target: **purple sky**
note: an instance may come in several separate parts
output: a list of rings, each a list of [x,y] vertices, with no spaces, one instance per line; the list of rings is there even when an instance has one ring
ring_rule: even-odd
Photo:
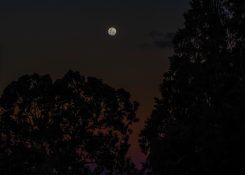
[[[159,95],[159,85],[161,81],[163,73],[168,69],[168,57],[172,54],[171,45],[171,39],[174,33],[179,28],[183,25],[183,12],[188,9],[188,0],[86,0],[37,0],[33,1],[29,0],[2,0],[0,3],[0,19],[1,23],[0,32],[0,46],[2,54],[0,58],[0,92],[9,83],[24,74],[30,74],[34,72],[41,74],[51,74],[53,78],[57,78],[61,76],[70,69],[80,71],[82,75],[89,76],[95,76],[102,79],[111,86],[118,88],[124,88],[131,93],[133,99],[139,101],[141,105],[137,115],[141,121],[133,127],[134,132],[130,141],[132,145],[129,154],[138,165],[145,158],[141,153],[137,142],[139,132],[143,127],[145,119],[150,115],[153,105],[153,98]],[[107,30],[111,26],[115,26],[119,33],[114,37],[108,36]]]

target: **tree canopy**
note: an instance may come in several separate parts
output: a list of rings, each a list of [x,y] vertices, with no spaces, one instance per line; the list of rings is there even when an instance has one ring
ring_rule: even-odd
[[[174,48],[174,54],[170,59],[170,67],[168,72],[164,74],[164,78],[160,88],[161,92],[161,98],[155,100],[155,108],[141,133],[140,143],[143,151],[148,157],[146,165],[149,172],[156,175],[161,174],[169,175],[176,174],[219,174],[239,172],[244,172],[244,168],[243,163],[245,160],[244,140],[245,136],[245,121],[244,117],[245,111],[245,80],[244,73],[245,63],[244,59],[245,55],[244,39],[245,9],[245,5],[243,0],[192,0],[190,10],[184,14],[185,20],[184,27],[177,32],[173,40]]]
[[[83,77],[77,72],[69,71],[64,77],[53,82],[49,75],[41,76],[37,74],[29,75],[25,75],[8,85],[4,91],[0,99],[1,108],[0,113],[0,174],[4,175],[15,174],[39,174],[43,175],[60,174],[66,175],[87,174],[126,174],[131,171],[137,171],[126,155],[130,146],[128,142],[131,131],[130,126],[138,120],[135,113],[139,103],[130,101],[130,94],[126,91],[122,89],[115,89],[107,85],[100,80],[92,77]]]

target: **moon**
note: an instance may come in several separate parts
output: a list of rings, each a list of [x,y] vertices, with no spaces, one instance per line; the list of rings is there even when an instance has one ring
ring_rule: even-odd
[[[114,27],[110,27],[108,30],[108,34],[111,36],[115,36],[117,32],[116,28]]]

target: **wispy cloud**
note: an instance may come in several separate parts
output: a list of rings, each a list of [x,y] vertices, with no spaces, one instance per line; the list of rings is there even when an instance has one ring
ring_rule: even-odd
[[[175,34],[170,32],[166,33],[163,33],[159,31],[151,31],[149,34],[149,35],[153,40],[154,47],[155,46],[161,48],[171,48],[172,46],[172,40]]]
[[[175,34],[175,33],[170,32],[166,33],[165,33],[155,30],[156,31],[152,31],[148,33],[148,37],[150,37],[150,41],[145,43],[141,43],[140,46],[140,48],[144,49],[159,48],[172,48],[172,41]]]

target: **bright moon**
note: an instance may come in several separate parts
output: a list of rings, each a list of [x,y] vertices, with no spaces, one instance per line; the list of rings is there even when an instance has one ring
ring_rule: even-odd
[[[117,32],[116,28],[112,27],[108,29],[108,34],[111,36],[115,36]]]

